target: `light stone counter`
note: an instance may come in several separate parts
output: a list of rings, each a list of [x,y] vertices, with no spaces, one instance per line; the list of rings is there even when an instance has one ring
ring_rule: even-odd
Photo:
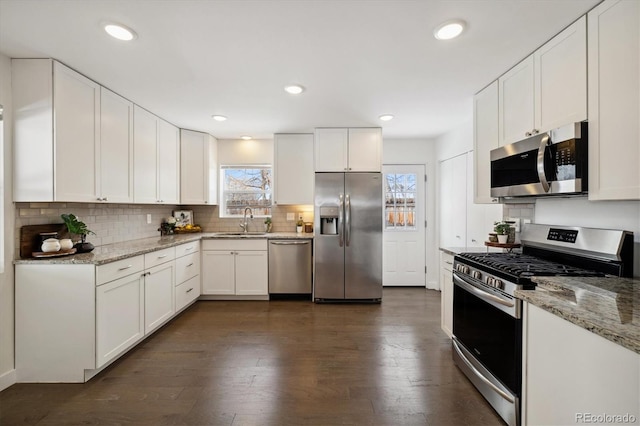
[[[91,252],[59,257],[21,259],[15,260],[13,264],[89,264],[100,265],[174,246],[203,239],[313,239],[314,233],[307,233],[283,232],[260,234],[234,235],[223,233],[201,233],[181,234],[141,239],[105,245],[97,247]]]
[[[454,256],[460,253],[465,252],[474,251],[472,250],[468,250],[464,247],[439,247],[439,250]]]
[[[640,354],[640,279],[609,277],[533,277],[532,280],[538,285],[535,290],[519,290],[514,293],[517,297],[538,307],[635,352]]]

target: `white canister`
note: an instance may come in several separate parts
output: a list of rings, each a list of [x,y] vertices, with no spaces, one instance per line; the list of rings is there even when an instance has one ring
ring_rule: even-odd
[[[63,250],[68,250],[72,248],[73,248],[73,243],[71,239],[62,239],[59,241],[60,245],[60,249]]]
[[[60,251],[61,246],[59,240],[52,238],[50,238],[45,240],[42,244],[41,248],[42,252],[55,252]]]

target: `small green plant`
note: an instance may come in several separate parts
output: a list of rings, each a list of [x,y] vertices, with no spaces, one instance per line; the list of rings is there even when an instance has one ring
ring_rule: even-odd
[[[510,227],[511,225],[507,223],[503,222],[494,222],[494,231],[499,235],[508,235],[509,233]]]
[[[264,223],[267,224],[267,225],[272,223],[272,221],[271,217],[267,217],[266,219],[265,217]]]
[[[304,226],[304,222],[303,221],[302,216],[300,216],[296,224],[298,226]]]
[[[61,216],[69,232],[69,233],[82,236],[82,235],[95,234],[94,232],[88,229],[86,224],[78,219],[75,215],[71,214],[62,214]]]

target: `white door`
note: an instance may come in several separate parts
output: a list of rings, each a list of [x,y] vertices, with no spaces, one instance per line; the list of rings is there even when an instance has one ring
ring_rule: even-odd
[[[383,165],[383,173],[385,178],[384,185],[385,209],[384,213],[383,252],[383,286],[426,286],[425,237],[425,196],[424,181],[425,172],[424,165]]]

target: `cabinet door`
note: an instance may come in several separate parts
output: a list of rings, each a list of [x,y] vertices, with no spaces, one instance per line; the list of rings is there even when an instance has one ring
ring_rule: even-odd
[[[306,204],[313,204],[314,177],[313,154],[313,147],[314,139],[313,134],[276,134],[274,139],[275,145],[275,204],[288,204],[299,205]]]
[[[179,129],[162,119],[158,119],[159,123],[158,128],[158,181],[159,187],[158,194],[160,203],[169,204],[180,204],[180,187],[179,183],[180,175],[180,154]]]
[[[101,103],[100,110],[100,150],[99,179],[100,187],[98,193],[98,200],[103,201],[121,203],[133,203],[133,103],[103,87],[102,86],[100,99]]]
[[[640,122],[640,1],[605,1],[588,13],[588,41],[589,51],[588,60],[589,114],[589,200],[640,200],[640,194]]]
[[[535,75],[535,128],[541,131],[547,131],[570,123],[583,121],[587,119],[587,58],[586,17],[584,16],[544,45],[534,53]]]
[[[181,129],[180,132],[180,160],[181,164],[180,171],[180,184],[181,188],[180,195],[182,204],[205,204],[208,199],[208,191],[209,181],[208,177],[209,167],[209,144],[208,135],[204,133]]]
[[[315,163],[315,172],[332,172],[336,171],[341,172],[347,171],[348,163],[348,129],[344,128],[320,128],[315,131],[314,145]]]
[[[266,251],[237,251],[235,261],[235,277],[236,279],[235,288],[236,286],[235,295],[268,295],[268,259]]]
[[[440,169],[440,246],[447,247],[465,247],[466,237],[466,171],[467,154],[464,154],[441,162]]]
[[[230,251],[202,251],[202,294],[209,295],[235,295],[235,252]]]
[[[134,199],[136,203],[157,203],[159,199],[157,192],[158,183],[157,178],[157,171],[158,153],[157,149],[158,127],[158,122],[157,117],[136,105],[134,108]]]
[[[490,151],[499,147],[498,136],[498,82],[495,80],[492,84],[474,96],[474,102],[474,173],[475,179],[473,183],[474,193],[473,200],[477,203],[497,203],[498,199],[490,196],[491,177],[490,174]]]
[[[161,325],[167,320],[172,317],[175,310],[175,293],[174,289],[175,267],[175,261],[170,261],[147,270],[145,280],[145,301],[144,330],[146,334],[152,331]]]
[[[441,327],[450,338],[452,336],[453,316],[453,277],[452,273],[453,263],[453,256],[445,252],[441,252],[440,270],[441,308]]]
[[[348,134],[348,170],[355,172],[380,172],[382,164],[382,129],[378,128],[350,128]]]
[[[201,286],[200,281],[200,275],[197,275],[175,287],[175,294],[176,312],[178,312],[186,306],[197,299],[200,294],[200,290]]]
[[[142,274],[138,273],[127,276],[97,287],[96,292],[96,367],[99,368],[133,345],[144,336],[144,279]]]
[[[484,243],[488,238],[488,233],[492,232],[494,222],[501,220],[503,213],[501,204],[480,204],[474,203],[474,195],[473,190],[474,186],[473,161],[473,156],[470,152],[467,156],[467,183],[466,220],[466,241],[464,245],[465,249],[474,248],[480,248],[485,249]]]
[[[527,137],[527,133],[534,129],[534,61],[533,54],[499,78],[499,142],[501,146],[521,140]]]
[[[217,139],[210,135],[208,135],[208,144],[209,148],[208,153],[209,158],[208,165],[208,176],[209,180],[208,187],[209,188],[208,195],[207,204],[216,205],[218,204],[218,160],[217,151],[218,143]],[[309,170],[312,170],[311,166]]]
[[[96,83],[57,62],[54,62],[54,129],[55,163],[54,172],[55,178],[54,197],[55,201],[84,202],[94,202],[97,197],[96,165],[99,161],[99,154],[95,148],[99,146],[100,130],[99,120],[100,96],[100,86]],[[83,175],[80,179],[78,175],[79,169]]]

